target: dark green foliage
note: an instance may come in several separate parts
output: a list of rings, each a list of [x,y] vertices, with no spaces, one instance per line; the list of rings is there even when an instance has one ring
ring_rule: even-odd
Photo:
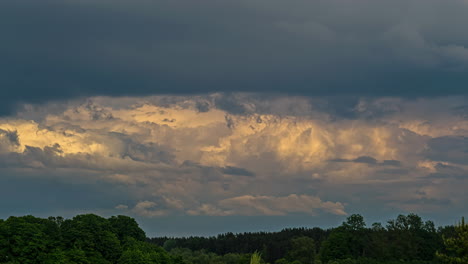
[[[189,249],[183,248],[176,248],[172,250],[171,249],[170,254],[174,257],[180,259],[185,264],[250,264],[251,254],[245,254],[229,253],[225,255],[218,255],[214,253],[205,251],[204,250],[200,251],[193,251]]]
[[[141,229],[136,221],[132,218],[127,216],[120,215],[118,216],[113,216],[108,219],[113,231],[118,237],[120,241],[125,241],[126,237],[130,237],[140,241],[146,241],[146,236],[145,232]]]
[[[252,253],[257,252],[261,255],[261,263],[278,264],[434,264],[445,263],[468,264],[468,229],[463,220],[458,226],[449,226],[436,229],[433,222],[423,220],[415,214],[399,215],[396,219],[388,221],[386,226],[376,222],[368,229],[361,215],[350,215],[341,226],[329,230],[298,228],[269,233],[265,232],[237,234],[229,233],[213,237],[165,238],[154,238],[147,241],[144,233],[133,218],[125,216],[115,216],[108,219],[92,214],[84,214],[66,220],[60,217],[38,218],[31,216],[11,217],[6,220],[0,220],[0,263],[19,264],[250,264]]]
[[[47,220],[32,217],[34,216],[26,216],[24,217],[11,217],[3,223],[4,229],[2,241],[3,239],[5,247],[2,251],[3,255],[2,258],[10,261],[14,260],[18,262],[26,264],[31,263],[36,263],[36,260],[45,261],[50,250],[46,233],[46,224],[43,222]]]
[[[140,241],[134,238],[127,236],[123,244],[124,251],[120,258],[118,262],[119,264],[134,263],[148,263],[169,264],[174,262],[170,257],[165,250],[158,246],[142,241]]]
[[[365,228],[365,224],[361,216],[351,215],[343,225],[333,230],[327,240],[322,244],[321,253],[321,260],[325,263],[332,261],[350,262],[359,260],[364,263],[374,260],[378,260],[382,263],[386,261],[397,261],[422,263],[434,260],[435,252],[441,245],[440,237],[431,221],[423,222],[421,218],[413,213],[406,216],[400,214],[397,219],[388,221],[387,229],[378,223],[374,223],[370,229]]]
[[[134,250],[128,250],[124,251],[118,262],[118,264],[148,264],[153,263],[155,262],[151,262],[151,259],[149,255],[141,251],[141,250],[136,249]]]
[[[433,260],[435,252],[441,245],[440,235],[437,234],[433,223],[430,220],[424,223],[420,217],[414,214],[409,214],[408,216],[400,215],[394,220],[388,221],[387,230],[390,248],[390,254],[394,259],[403,260]]]
[[[291,240],[291,248],[287,254],[287,259],[291,261],[297,261],[301,264],[313,264],[315,260],[315,243],[313,239],[305,236],[295,238]]]
[[[160,238],[152,238],[150,242],[163,246],[183,259],[191,259],[191,263],[200,263],[209,261],[205,263],[219,263],[213,260],[230,253],[235,254],[250,254],[257,251],[262,253],[262,258],[268,263],[275,264],[301,264],[305,263],[324,264],[436,264],[435,252],[443,248],[442,235],[454,237],[456,233],[453,227],[447,227],[436,229],[433,222],[429,221],[424,222],[420,217],[414,214],[400,215],[385,226],[379,223],[375,223],[368,227],[361,215],[354,214],[348,217],[342,225],[336,228],[325,230],[318,228],[309,229],[303,228],[286,229],[279,232],[265,233],[267,232],[237,234],[227,233],[216,237]],[[203,261],[193,261],[194,255],[186,256],[182,253],[189,249],[199,253]]]
[[[363,217],[361,215],[357,214],[354,214],[350,216],[345,220],[347,221],[342,223],[342,225],[345,230],[352,231],[361,231],[365,229],[366,225],[366,224]]]
[[[171,248],[187,248],[193,251],[199,251],[204,250],[215,253],[217,255],[225,255],[229,253],[250,254],[258,250],[262,255],[262,259],[269,263],[273,263],[277,260],[286,256],[291,247],[291,239],[299,237],[310,237],[315,243],[315,251],[318,252],[322,242],[328,235],[329,231],[318,228],[307,229],[305,228],[291,228],[276,232],[266,232],[250,233],[234,234],[230,233],[219,235],[216,237],[203,237],[171,238],[166,237],[156,238],[151,238],[149,241],[160,246],[167,246]],[[171,241],[170,244],[165,244],[167,241]]]
[[[468,224],[466,224],[463,217],[461,221],[457,226],[454,227],[454,233],[452,237],[443,237],[444,247],[440,252],[437,252],[437,256],[441,263],[454,264],[464,264],[468,263]]]
[[[83,264],[87,264],[92,263],[88,258],[86,253],[84,250],[75,248],[71,248],[73,249],[68,249],[66,252],[66,256],[70,263]]]
[[[160,264],[183,264],[178,260],[169,256],[161,247],[145,242],[145,235],[134,219],[124,216],[118,216],[107,219],[91,214],[77,216],[72,219],[66,220],[60,217],[50,217],[46,219],[37,218],[32,216],[10,217],[5,221],[0,219],[0,263],[37,264],[110,264],[137,263]]]
[[[324,263],[328,263],[331,260],[344,259],[351,258],[350,240],[351,238],[349,234],[345,232],[340,229],[335,229],[330,235],[327,240],[322,243],[321,252],[320,250],[321,259]]]
[[[99,216],[91,214],[87,214],[85,215],[79,215],[70,220],[65,220],[61,226],[64,246],[68,248],[76,248],[81,249],[87,252],[87,257],[96,261],[105,263],[104,260],[110,261],[110,263],[114,263],[119,257],[122,251],[120,243],[108,220]]]

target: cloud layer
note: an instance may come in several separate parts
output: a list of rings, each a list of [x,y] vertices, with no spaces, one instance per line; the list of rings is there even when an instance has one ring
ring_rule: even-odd
[[[199,96],[95,97],[69,101],[58,101],[40,105],[26,104],[15,114],[0,120],[0,173],[17,178],[53,180],[66,184],[102,186],[106,193],[105,203],[80,205],[80,210],[89,208],[134,214],[146,217],[156,217],[176,215],[239,216],[278,216],[295,214],[318,215],[344,215],[352,211],[363,211],[378,207],[384,210],[400,210],[427,213],[465,211],[468,198],[463,186],[467,184],[468,123],[465,97],[450,97],[429,99],[373,98],[358,98],[344,102],[338,97],[296,97],[270,96],[266,98],[258,94],[215,94]]]
[[[466,94],[468,51],[468,40],[465,27],[468,22],[468,3],[464,0],[397,0],[313,1],[297,0],[286,3],[280,0],[200,1],[114,1],[106,0],[90,1],[74,0],[62,1],[6,0],[0,2],[0,29],[2,33],[0,44],[0,62],[2,95],[0,103],[4,114],[9,105],[19,102],[42,102],[52,99],[102,95],[117,96],[163,94],[197,94],[209,92],[274,92],[301,95],[322,95],[397,96],[409,97]]]

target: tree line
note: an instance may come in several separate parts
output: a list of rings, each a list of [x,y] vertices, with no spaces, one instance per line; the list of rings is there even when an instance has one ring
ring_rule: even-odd
[[[424,221],[416,214],[401,215],[385,224],[375,223],[368,227],[361,215],[351,215],[339,226],[331,229],[311,228],[288,228],[279,232],[231,233],[222,234],[215,237],[195,237],[177,238],[163,237],[147,238],[145,233],[133,218],[126,216],[113,216],[107,219],[93,214],[83,214],[67,220],[61,217],[38,218],[33,216],[11,217],[5,220],[0,219],[0,263],[17,264],[177,264],[307,264],[434,264],[442,263],[457,264],[468,264],[468,226],[463,219],[459,224],[436,228],[432,221]]]
[[[461,231],[466,224],[464,222],[454,226],[436,227],[432,221],[423,221],[421,217],[415,214],[400,215],[395,219],[390,220],[384,225],[380,223],[375,223],[368,227],[361,215],[355,214],[350,216],[339,226],[331,229],[311,228],[293,228],[285,229],[279,232],[261,232],[234,234],[230,233],[222,234],[215,237],[191,237],[181,238],[159,237],[148,239],[152,243],[161,246],[170,252],[180,253],[181,249],[197,252],[206,252],[221,256],[228,254],[242,254],[251,253],[256,251],[260,252],[265,263],[284,264],[399,264],[405,263],[418,264],[453,263],[468,264],[468,231]],[[211,263],[223,263],[221,262],[199,262],[193,261],[192,264]],[[459,233],[463,239],[454,239]]]
[[[38,218],[33,216],[11,217],[4,221],[0,219],[0,263],[17,264],[148,264],[156,263],[163,264],[184,264],[179,260],[171,256],[162,248],[147,242],[145,233],[133,218],[126,216],[114,216],[108,219],[92,214],[84,214],[66,220],[61,217]]]

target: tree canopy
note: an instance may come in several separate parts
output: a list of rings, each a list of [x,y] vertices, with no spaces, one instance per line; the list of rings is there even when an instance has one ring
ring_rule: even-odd
[[[461,222],[455,226],[455,235],[451,237],[443,237],[445,247],[441,252],[437,252],[437,256],[442,263],[453,264],[464,264],[468,263],[468,224],[466,224],[464,218],[462,218]]]
[[[38,218],[33,216],[9,217],[6,221],[0,220],[0,263],[37,264],[42,263],[49,264],[107,264],[116,263],[120,264],[135,263],[146,263],[171,264],[177,262],[160,247],[145,242],[146,238],[145,232],[140,228],[134,219],[126,216],[115,216],[108,219],[92,214],[84,214],[65,220],[61,217],[51,217],[47,219]]]
[[[122,215],[105,218],[92,214],[82,214],[67,220],[61,217],[38,218],[33,216],[11,217],[5,220],[0,219],[0,263],[19,264],[202,264],[343,264],[468,264],[468,226],[463,218],[458,225],[435,228],[433,221],[424,221],[417,214],[400,215],[385,224],[374,223],[368,227],[363,217],[357,214],[351,215],[339,226],[331,229],[311,228],[291,228],[276,232],[265,232],[234,234],[230,233],[222,234],[215,237],[197,237],[177,238],[159,237],[148,239],[134,218]]]

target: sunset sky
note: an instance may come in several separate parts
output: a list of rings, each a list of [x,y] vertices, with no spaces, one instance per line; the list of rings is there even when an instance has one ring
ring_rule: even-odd
[[[333,226],[342,222],[349,214],[360,213],[371,223],[413,212],[435,220],[438,225],[452,224],[468,212],[468,36],[468,0],[293,0],[289,1],[271,0],[1,0],[0,9],[0,219],[12,215],[61,216],[70,217],[82,213],[95,213],[104,216],[123,214],[135,217],[149,235],[209,235],[225,232],[273,230],[296,226]]]

